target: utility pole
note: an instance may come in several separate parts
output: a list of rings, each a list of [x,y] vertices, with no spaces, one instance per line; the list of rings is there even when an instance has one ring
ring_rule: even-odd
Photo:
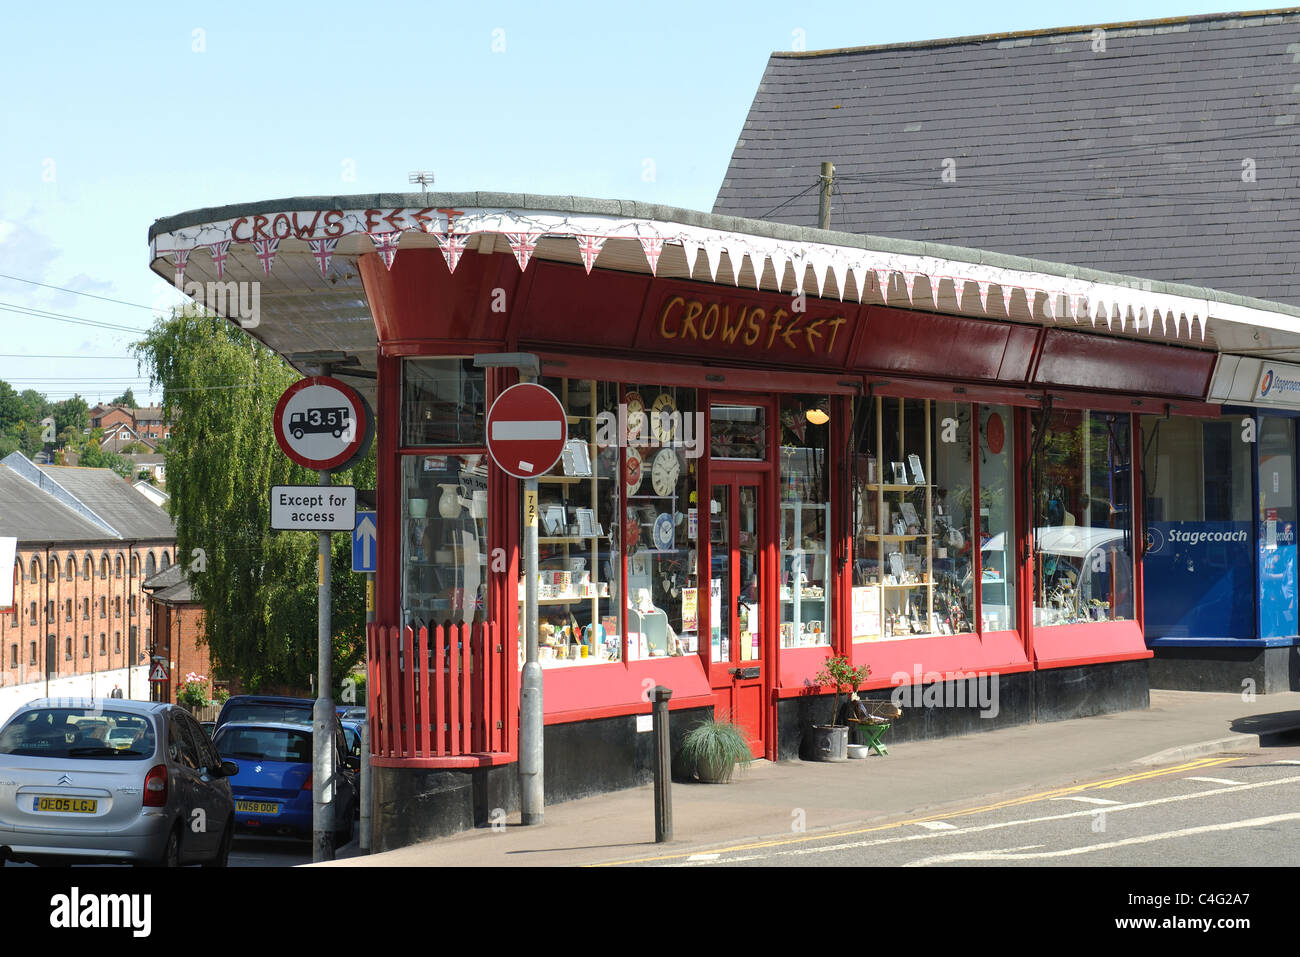
[[[819,185],[819,199],[818,228],[823,229],[830,229],[831,203],[831,198],[835,168],[832,162],[822,162],[820,166]]]
[[[332,698],[332,591],[331,532],[318,532],[318,670],[316,684],[316,699],[313,709],[313,863],[334,860],[335,809],[334,802],[336,769],[335,764],[334,704]],[[323,469],[318,471],[318,485],[332,486],[331,471]],[[330,363],[321,362],[318,375],[330,375]]]

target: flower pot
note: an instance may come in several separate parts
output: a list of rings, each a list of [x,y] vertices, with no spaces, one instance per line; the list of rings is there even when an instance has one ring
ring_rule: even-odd
[[[838,726],[814,725],[812,729],[813,741],[813,760],[832,762],[847,760],[848,732],[848,726]]]
[[[699,761],[696,766],[696,777],[702,783],[729,783],[732,778],[736,762],[724,759],[714,762],[703,760]]]

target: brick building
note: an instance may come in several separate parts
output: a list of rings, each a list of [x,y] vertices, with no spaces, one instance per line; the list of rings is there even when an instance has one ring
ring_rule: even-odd
[[[169,437],[170,428],[163,418],[161,407],[155,406],[134,408],[120,404],[96,404],[89,411],[91,428],[102,428],[106,438],[117,427],[125,426],[130,429],[133,438],[145,437],[155,442]]]
[[[0,618],[0,687],[127,669],[146,664],[153,636],[148,596],[142,587],[145,580],[171,565],[175,556],[175,529],[169,515],[109,469],[38,466],[16,452],[0,461],[0,537],[16,537],[14,606]],[[147,688],[131,687],[131,697],[146,698]]]
[[[163,683],[151,683],[151,699],[162,701],[173,700],[187,672],[195,672],[209,678],[209,691],[213,688],[213,672],[208,647],[200,640],[203,633],[203,609],[193,598],[184,565],[174,564],[144,581],[143,587],[150,597],[150,630],[154,639],[151,650],[154,660],[165,664],[170,680]]]

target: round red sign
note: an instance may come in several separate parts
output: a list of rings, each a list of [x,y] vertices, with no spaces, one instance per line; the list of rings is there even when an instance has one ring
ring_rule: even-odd
[[[493,461],[506,473],[521,479],[534,478],[549,471],[560,458],[567,438],[567,422],[563,408],[552,391],[534,383],[518,383],[501,393],[490,408],[487,419],[487,446]]]
[[[278,402],[273,417],[276,438],[283,451],[296,463],[312,470],[332,470],[343,466],[363,454],[373,432],[369,419],[368,406],[362,396],[345,383],[331,377],[317,376],[302,379],[285,390]]]

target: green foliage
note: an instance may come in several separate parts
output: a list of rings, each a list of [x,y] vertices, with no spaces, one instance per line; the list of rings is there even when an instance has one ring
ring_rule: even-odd
[[[317,627],[317,536],[311,533],[271,533],[268,494],[272,485],[317,484],[317,475],[293,464],[276,445],[271,418],[280,394],[300,376],[279,357],[223,318],[178,314],[159,320],[135,350],[155,384],[163,386],[163,416],[173,424],[165,460],[170,511],[177,527],[177,555],[186,557],[192,591],[204,610],[205,638],[219,674],[238,678],[249,691],[276,685],[305,686],[316,669]],[[350,572],[350,543],[344,534],[332,540],[334,674],[346,674],[362,658],[364,647],[364,602],[362,579]],[[334,473],[334,483],[373,488],[375,476],[373,449],[366,461],[349,471]]]
[[[136,400],[131,389],[127,388],[123,394],[113,399],[110,404],[123,405],[133,409],[138,408]]]
[[[130,478],[132,473],[132,465],[119,454],[101,449],[97,442],[88,442],[80,452],[79,464],[84,467],[101,468],[109,468],[124,478]]]
[[[79,433],[88,428],[90,421],[88,404],[79,394],[73,397],[62,401],[54,405],[53,412],[57,432],[62,434],[65,430],[72,429]]]
[[[720,721],[710,718],[691,728],[684,737],[678,756],[683,772],[699,775],[702,781],[726,783],[730,780],[736,764],[747,767],[752,760],[750,748],[743,729],[730,721]]]
[[[825,661],[813,680],[819,685],[832,685],[834,690],[834,707],[831,724],[835,725],[839,721],[841,691],[851,696],[870,675],[870,666],[865,664],[856,668],[852,667],[848,656],[832,656]]]

